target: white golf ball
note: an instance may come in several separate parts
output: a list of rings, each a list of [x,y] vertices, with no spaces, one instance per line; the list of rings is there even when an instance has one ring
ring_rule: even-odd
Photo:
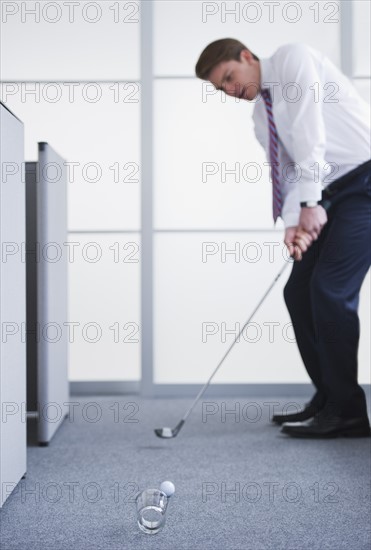
[[[164,493],[169,497],[173,495],[175,491],[175,487],[173,483],[170,481],[165,481],[161,483],[160,490]]]
[[[167,427],[164,427],[162,433],[163,437],[170,438],[172,437],[172,429]]]

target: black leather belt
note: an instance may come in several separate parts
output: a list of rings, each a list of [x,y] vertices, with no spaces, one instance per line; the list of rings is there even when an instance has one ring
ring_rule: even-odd
[[[353,178],[364,172],[371,170],[371,159],[358,166],[349,172],[345,174],[333,182],[323,189],[322,194],[322,198],[319,204],[321,204],[327,211],[331,204],[329,200],[332,196],[336,193],[346,187]]]
[[[371,169],[371,159],[358,166],[349,172],[345,174],[327,186],[323,191],[323,195],[331,196],[335,193],[344,188],[348,184],[350,180],[367,170]]]

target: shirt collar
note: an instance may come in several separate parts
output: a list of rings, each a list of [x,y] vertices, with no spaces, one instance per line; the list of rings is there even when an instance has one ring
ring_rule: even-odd
[[[270,58],[262,58],[259,60],[260,62],[261,81],[260,84],[262,89],[271,88],[271,86],[269,83],[273,84],[273,76],[274,78],[272,63]]]

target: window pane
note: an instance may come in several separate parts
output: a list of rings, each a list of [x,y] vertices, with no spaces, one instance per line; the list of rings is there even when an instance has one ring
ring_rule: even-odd
[[[186,235],[162,234],[156,236],[155,245],[154,325],[156,329],[154,350],[155,378],[156,383],[204,383],[224,354],[233,340],[284,263],[282,236],[274,232],[260,233],[238,233],[228,234],[220,232]],[[228,357],[215,379],[215,383],[264,382],[306,382],[304,369],[299,367],[300,361],[295,344],[284,340],[293,338],[292,329],[287,325],[290,320],[283,301],[282,287],[291,267],[287,267],[286,275],[278,283],[245,332]]]
[[[155,75],[194,75],[194,68],[198,57],[207,44],[215,40],[226,37],[232,37],[240,40],[259,57],[270,56],[282,44],[296,41],[305,42],[322,51],[340,66],[340,24],[339,1],[327,2],[293,2],[289,1],[271,2],[239,2],[229,1],[225,2],[190,0],[182,1],[154,1],[154,47],[154,63]]]
[[[354,81],[353,79],[353,84],[365,101],[369,104],[371,103],[371,80],[369,79],[355,79]]]
[[[370,1],[366,0],[353,0],[352,4],[353,8],[353,76],[371,76],[371,68],[370,51],[371,47],[370,34],[370,26],[371,16]]]
[[[79,2],[4,2],[2,9],[2,40],[1,71],[3,80],[61,80],[68,79],[80,81],[84,80],[139,79],[139,2],[112,2],[98,1],[92,2],[79,0]]]
[[[74,329],[73,341],[69,345],[69,379],[78,381],[87,380],[91,381],[104,380],[139,380],[141,375],[140,362],[140,254],[139,249],[140,243],[138,235],[112,234],[108,235],[90,234],[89,236],[69,233],[69,250],[72,255],[69,265],[69,317],[70,337]]]
[[[79,84],[71,93],[74,101],[70,101],[68,88],[61,83],[34,83],[25,85],[20,83],[11,85],[2,84],[3,102],[25,123],[25,160],[35,160],[37,156],[37,141],[50,142],[55,150],[68,162],[68,226],[70,230],[89,230],[125,229],[138,230],[140,226],[140,182],[139,178],[140,92],[138,85],[92,83],[91,85]],[[59,98],[53,102],[52,97]]]

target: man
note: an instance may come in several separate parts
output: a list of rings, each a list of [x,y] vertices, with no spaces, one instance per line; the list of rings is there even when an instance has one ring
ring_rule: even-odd
[[[264,148],[271,163],[274,220],[281,215],[285,226],[284,242],[295,260],[290,277],[284,289],[284,296],[292,321],[299,350],[307,371],[317,391],[303,410],[295,414],[275,414],[271,420],[282,425],[282,432],[294,437],[359,437],[371,435],[365,395],[357,380],[357,354],[359,338],[358,302],[360,288],[371,263],[371,192],[370,119],[367,106],[346,76],[342,74],[330,60],[318,51],[302,43],[287,44],[281,47],[269,58],[260,59],[238,40],[222,39],[209,44],[201,54],[196,66],[196,75],[229,95],[255,102],[253,117],[256,137]]]

